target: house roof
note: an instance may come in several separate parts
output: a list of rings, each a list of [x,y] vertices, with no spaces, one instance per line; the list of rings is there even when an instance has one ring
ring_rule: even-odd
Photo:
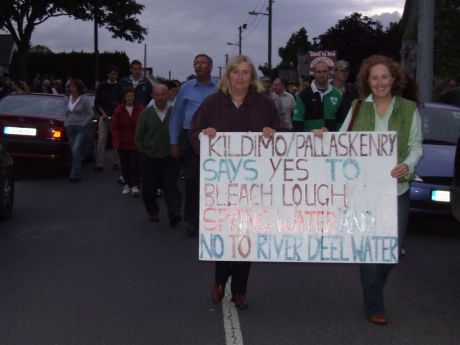
[[[6,66],[6,68],[10,64],[13,52],[15,48],[15,44],[13,39],[11,35],[7,34],[0,34],[0,65]]]

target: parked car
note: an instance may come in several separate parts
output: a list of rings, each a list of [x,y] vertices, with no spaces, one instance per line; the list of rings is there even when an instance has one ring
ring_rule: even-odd
[[[451,189],[451,209],[452,213],[456,220],[460,222],[460,135],[457,141],[454,168],[454,174]]]
[[[460,87],[457,86],[450,89],[444,92],[439,98],[439,102],[440,102],[460,107]]]
[[[7,142],[9,153],[13,158],[30,159],[45,162],[60,162],[69,163],[71,159],[70,145],[64,127],[64,120],[65,98],[63,95],[42,94],[11,94],[0,100],[0,140]],[[86,140],[84,151],[85,158],[90,159],[94,158],[94,145],[95,139],[93,134]]]
[[[12,213],[14,196],[14,186],[15,178],[14,180],[13,160],[7,152],[5,146],[0,142],[0,219],[3,220],[10,218]]]
[[[460,108],[442,103],[427,103],[419,107],[422,125],[423,145],[423,156],[415,170],[416,177],[412,183],[410,192],[411,204],[411,211],[416,212],[446,214],[452,213],[450,208],[451,194],[450,188],[452,184],[454,169],[455,149],[460,133]]]

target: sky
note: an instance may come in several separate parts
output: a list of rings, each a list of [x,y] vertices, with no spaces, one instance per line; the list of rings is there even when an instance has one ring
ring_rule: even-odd
[[[139,18],[140,24],[148,29],[145,41],[140,44],[112,38],[109,32],[103,28],[99,28],[99,51],[125,51],[130,59],[137,59],[144,62],[144,43],[147,51],[146,65],[153,68],[153,74],[162,77],[183,80],[193,72],[193,57],[199,53],[206,53],[214,59],[213,75],[219,76],[219,67],[225,66],[225,54],[232,56],[238,54],[238,46],[225,43],[238,43],[238,27],[247,23],[247,28],[242,35],[242,53],[251,57],[256,66],[267,62],[268,52],[268,16],[263,15],[251,16],[248,11],[266,12],[269,0],[136,0],[145,6],[143,13]],[[341,20],[355,11],[370,16],[385,14],[382,18],[397,18],[402,15],[405,0],[275,0],[273,4],[272,29],[272,65],[279,64],[278,48],[285,46],[291,35],[302,27],[305,27],[311,41]],[[71,51],[94,51],[92,22],[77,21],[67,17],[59,17],[50,19],[37,27],[32,36],[32,44],[45,45],[54,52]],[[382,24],[388,19],[382,19]]]

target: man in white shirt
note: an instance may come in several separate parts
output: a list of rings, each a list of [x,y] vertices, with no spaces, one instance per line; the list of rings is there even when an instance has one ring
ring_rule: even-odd
[[[286,91],[287,85],[287,81],[277,78],[273,81],[272,87],[274,91],[273,93],[275,97],[279,98],[279,102],[274,102],[280,115],[282,129],[289,130],[293,130],[292,121],[292,115],[295,108],[295,99],[293,95]]]
[[[137,148],[141,155],[142,169],[142,191],[143,201],[147,211],[150,221],[154,222],[158,222],[160,209],[157,202],[157,190],[161,186],[165,196],[165,201],[167,209],[170,226],[176,226],[181,220],[180,212],[182,199],[181,193],[177,185],[180,168],[180,160],[170,154],[169,123],[172,112],[172,108],[168,105],[168,89],[166,85],[162,84],[157,84],[153,88],[154,105],[146,108],[141,114],[137,124],[135,138]]]

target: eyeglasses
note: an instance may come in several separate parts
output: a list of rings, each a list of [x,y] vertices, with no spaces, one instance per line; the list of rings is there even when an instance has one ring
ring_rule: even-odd
[[[204,66],[209,64],[207,63],[209,62],[203,61],[195,61],[193,64],[193,66],[204,65]]]

